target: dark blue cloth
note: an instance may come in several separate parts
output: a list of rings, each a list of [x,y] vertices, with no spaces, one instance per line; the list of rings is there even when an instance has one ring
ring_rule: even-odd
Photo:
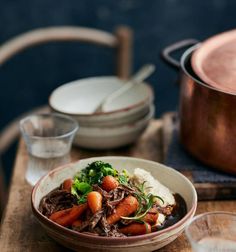
[[[236,182],[236,176],[228,174],[223,173],[207,166],[202,163],[194,158],[185,151],[179,142],[178,137],[178,133],[176,129],[175,128],[173,133],[171,141],[168,149],[167,154],[165,161],[165,164],[179,171],[192,171],[193,181],[196,183],[231,183]]]

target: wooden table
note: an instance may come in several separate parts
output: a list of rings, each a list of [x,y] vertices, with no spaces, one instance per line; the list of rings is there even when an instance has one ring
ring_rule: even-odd
[[[9,194],[9,198],[2,221],[0,240],[0,251],[3,252],[25,251],[44,252],[48,251],[52,252],[57,251],[69,251],[50,239],[32,215],[30,203],[30,197],[32,188],[25,182],[24,178],[28,156],[23,141],[21,140],[18,148],[10,190]],[[160,120],[154,120],[136,144],[131,146],[114,151],[108,151],[104,152],[100,151],[85,151],[75,147],[72,151],[72,159],[75,160],[88,157],[110,155],[119,155],[132,156],[162,162],[163,158],[163,147],[161,139],[162,121]],[[236,201],[205,201],[198,203],[197,214],[205,212],[218,210],[223,211],[236,211]],[[159,251],[164,252],[186,252],[191,251],[190,245],[188,243],[184,234],[182,234],[178,239]]]

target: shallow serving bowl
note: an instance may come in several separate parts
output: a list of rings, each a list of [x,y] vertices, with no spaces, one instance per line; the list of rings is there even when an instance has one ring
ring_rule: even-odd
[[[89,127],[81,126],[74,139],[74,145],[86,148],[93,149],[107,149],[116,148],[130,144],[136,141],[138,138],[144,131],[147,127],[150,121],[153,117],[155,112],[154,105],[149,106],[149,112],[142,118],[134,122],[127,124],[115,126],[93,127]]]
[[[50,236],[59,243],[71,249],[78,251],[91,251],[95,252],[118,251],[136,252],[149,251],[153,251],[162,247],[168,244],[174,240],[180,235],[190,219],[192,218],[196,210],[197,202],[197,195],[194,187],[190,181],[184,176],[175,170],[165,166],[156,162],[141,159],[126,157],[97,157],[82,160],[58,168],[49,172],[48,174],[41,178],[32,191],[32,209],[35,216],[39,222],[48,234]],[[148,234],[138,236],[119,238],[93,236],[86,234],[79,233],[61,226],[53,222],[41,214],[38,209],[41,198],[58,186],[67,178],[71,178],[88,164],[96,160],[102,160],[111,163],[119,172],[126,168],[132,175],[134,168],[140,167],[148,171],[163,184],[170,188],[173,192],[178,193],[183,197],[187,205],[187,213],[184,218],[175,224],[163,230]]]
[[[75,119],[79,122],[80,126],[109,126],[120,125],[137,120],[143,116],[148,112],[148,108],[153,99],[153,92],[149,85],[142,83],[136,86],[111,102],[104,105],[104,112],[93,113],[102,100],[110,94],[122,86],[125,82],[113,76],[106,76],[104,77],[95,77],[82,79],[65,84],[59,87],[53,91],[49,99],[49,105],[54,111],[72,116]]]

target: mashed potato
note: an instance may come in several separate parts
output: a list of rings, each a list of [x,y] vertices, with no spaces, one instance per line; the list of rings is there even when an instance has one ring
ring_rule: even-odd
[[[151,193],[160,197],[164,200],[164,204],[161,200],[157,199],[157,200],[160,205],[160,206],[164,207],[168,205],[175,205],[175,199],[172,193],[167,187],[162,184],[157,180],[148,172],[143,169],[139,168],[137,168],[134,170],[133,179],[136,183],[141,184],[145,181],[145,192],[147,193]]]

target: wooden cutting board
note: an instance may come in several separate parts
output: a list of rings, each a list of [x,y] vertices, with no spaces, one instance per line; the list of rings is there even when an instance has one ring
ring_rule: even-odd
[[[195,182],[194,180],[193,171],[191,170],[185,169],[187,170],[181,170],[181,174],[182,173],[192,181],[197,191],[199,200],[205,200],[220,199],[224,200],[229,199],[236,199],[236,183],[234,182],[206,182]],[[176,126],[175,120],[176,116],[177,115],[173,112],[169,112],[171,113],[166,113],[162,118],[163,125],[162,130],[163,149],[164,157],[164,163],[168,153],[170,144],[172,140],[174,130]],[[214,172],[213,168],[212,171]]]

